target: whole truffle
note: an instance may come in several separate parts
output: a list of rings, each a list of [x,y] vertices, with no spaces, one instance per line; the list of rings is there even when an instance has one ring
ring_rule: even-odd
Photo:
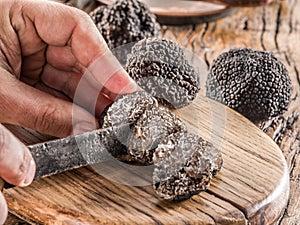
[[[170,135],[160,143],[154,153],[153,159],[155,168],[153,174],[153,186],[155,191],[158,196],[167,200],[182,200],[190,197],[198,193],[207,189],[213,176],[220,170],[223,162],[221,154],[219,150],[215,148],[212,144],[204,140],[196,135],[185,132],[179,132]]]
[[[239,112],[249,119],[254,123],[258,123],[279,115],[285,112],[289,106],[292,88],[291,81],[286,68],[282,63],[269,52],[252,50],[247,48],[241,49],[233,49],[220,55],[213,63],[210,69],[206,85],[207,89],[207,96],[224,104]]]
[[[186,127],[184,123],[174,114],[169,110],[163,107],[153,107],[145,111],[140,117],[134,126],[133,131],[130,135],[128,139],[128,146],[127,144],[128,152],[131,157],[135,159],[135,161],[141,162],[145,164],[149,164],[153,163],[152,159],[153,157],[153,153],[155,149],[161,141],[169,135],[181,131],[185,131]]]
[[[180,108],[192,102],[195,98],[200,88],[200,78],[192,65],[190,65],[184,52],[183,48],[176,43],[170,40],[163,39],[149,38],[140,41],[133,46],[131,54],[128,57],[125,68],[131,77],[146,91],[150,93],[166,106],[173,108]]]
[[[124,95],[118,99],[112,104],[106,110],[105,114],[101,120],[102,128],[108,128],[108,134],[102,137],[103,141],[113,156],[118,156],[122,155],[127,154],[127,141],[128,137],[132,131],[134,125],[138,119],[147,109],[158,105],[157,100],[142,90],[134,93]]]
[[[160,25],[156,21],[156,16],[150,12],[146,5],[136,0],[118,0],[107,6],[101,6],[90,13],[90,15],[102,35],[107,43],[110,49],[115,49],[116,47],[130,43],[136,42],[144,38],[153,37],[158,37],[160,29]],[[124,47],[123,51],[117,51],[117,56],[120,60],[131,50],[131,45],[125,46]],[[124,55],[118,55],[122,53]]]

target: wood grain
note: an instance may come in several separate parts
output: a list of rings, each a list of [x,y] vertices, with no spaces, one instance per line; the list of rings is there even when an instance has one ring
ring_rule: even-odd
[[[287,67],[293,83],[293,90],[292,102],[288,111],[282,116],[271,121],[267,121],[261,128],[278,143],[287,160],[290,173],[291,187],[291,192],[289,202],[284,214],[276,223],[281,224],[296,225],[300,220],[300,201],[299,182],[300,170],[299,166],[300,156],[300,131],[299,108],[300,104],[299,99],[299,86],[300,82],[299,73],[300,69],[299,43],[300,34],[299,28],[300,14],[298,13],[300,8],[300,2],[296,0],[289,0],[287,1],[276,1],[268,6],[256,8],[242,8],[236,14],[218,21],[195,26],[175,27],[165,27],[164,37],[172,39],[177,41],[204,59],[208,67],[215,57],[222,52],[234,47],[248,47],[260,50],[265,50],[270,51],[278,57]]]
[[[29,221],[44,224],[66,224],[76,222],[87,224],[112,223],[163,224],[244,224],[248,221],[252,224],[271,224],[279,217],[287,202],[289,190],[289,178],[286,164],[280,149],[270,138],[250,122],[235,112],[205,97],[199,95],[194,103],[176,112],[186,123],[190,131],[198,134],[210,141],[221,150],[224,160],[223,168],[213,181],[208,191],[193,197],[189,200],[177,203],[162,201],[155,196],[151,185],[139,187],[120,184],[114,180],[109,180],[96,173],[100,169],[93,167],[83,168],[36,181],[27,188],[16,188],[4,191],[10,209],[14,214],[23,216]],[[122,168],[118,169],[114,167],[113,172],[129,179],[135,175]],[[103,166],[100,168],[103,175]]]
[[[250,8],[242,8],[236,13],[221,20],[196,25],[184,26],[164,26],[162,30],[162,36],[176,41],[190,50],[194,52],[204,60],[208,67],[217,55],[226,50],[233,47],[250,47],[256,49],[271,51],[287,66],[292,79],[294,89],[292,103],[288,111],[285,115],[263,124],[261,128],[279,145],[287,161],[290,174],[290,194],[288,204],[283,214],[276,222],[276,224],[287,225],[296,225],[300,220],[300,190],[299,186],[300,178],[300,131],[299,108],[300,104],[299,99],[300,84],[299,77],[300,66],[299,43],[300,32],[299,28],[300,20],[300,1],[294,0],[290,0],[282,1],[278,0],[271,4],[264,7]],[[223,200],[209,192],[196,197],[196,201],[201,201],[206,207],[204,212],[208,211],[216,217],[215,214],[227,215],[218,223],[231,224],[245,224],[243,213],[231,204]],[[219,206],[226,202],[226,206],[214,211],[207,207],[206,201],[213,201]],[[89,168],[84,168],[75,175],[86,173]],[[95,5],[94,3],[85,7],[89,12]],[[231,221],[232,218],[241,218],[236,220]],[[227,209],[233,213],[226,213]],[[214,224],[213,218],[210,223]],[[180,220],[180,214],[177,219]],[[206,200],[205,197],[210,197]]]

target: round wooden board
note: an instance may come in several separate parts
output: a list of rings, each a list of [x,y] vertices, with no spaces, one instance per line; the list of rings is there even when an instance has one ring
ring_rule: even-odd
[[[135,187],[111,181],[98,174],[90,167],[86,167],[63,173],[36,181],[27,188],[14,188],[4,192],[11,212],[33,223],[46,224],[206,224],[272,224],[280,215],[287,203],[289,192],[289,175],[285,160],[278,146],[266,135],[246,119],[230,109],[205,97],[199,95],[192,104],[176,112],[187,124],[191,132],[195,132],[211,142],[222,151],[224,162],[222,169],[212,182],[207,192],[203,192],[186,201],[178,202],[168,202],[160,200],[155,196],[151,186]],[[114,174],[124,176],[124,170],[115,168]],[[18,134],[17,129],[13,132]]]
[[[149,8],[157,17],[158,22],[162,24],[171,25],[177,25],[196,24],[216,20],[222,18],[231,14],[238,9],[230,7],[223,4],[207,2],[191,0],[184,1],[164,0],[139,0],[145,3]],[[106,5],[111,4],[116,0],[97,0],[101,3]]]

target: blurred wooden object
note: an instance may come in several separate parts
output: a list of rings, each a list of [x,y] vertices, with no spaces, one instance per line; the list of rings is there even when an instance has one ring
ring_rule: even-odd
[[[218,4],[210,2],[190,0],[181,1],[167,0],[141,0],[141,2],[145,3],[154,14],[156,14],[158,20],[161,24],[172,25],[196,24],[200,23],[207,22],[219,19],[229,15],[236,11],[235,9],[223,4]],[[101,3],[107,5],[111,4],[116,0],[97,0]]]

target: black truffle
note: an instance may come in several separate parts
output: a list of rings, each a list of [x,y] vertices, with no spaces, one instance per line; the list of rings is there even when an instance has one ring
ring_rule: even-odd
[[[190,65],[184,52],[183,48],[176,43],[170,40],[163,39],[149,38],[140,41],[133,46],[131,54],[128,57],[125,68],[131,77],[146,91],[150,93],[166,106],[173,108],[179,108],[191,103],[199,91],[200,87],[200,78],[192,65]]]
[[[291,81],[286,68],[282,63],[269,52],[252,50],[247,48],[241,49],[233,49],[220,55],[213,63],[210,69],[206,85],[207,89],[207,96],[224,104],[239,112],[249,119],[254,123],[258,123],[279,115],[286,111],[290,102],[291,92],[292,92]]]
[[[181,200],[186,199],[207,189],[213,176],[220,170],[223,162],[221,154],[219,150],[215,148],[212,144],[204,140],[196,135],[185,132],[179,132],[170,135],[159,144],[154,154],[153,159],[155,167],[153,175],[153,186],[157,195],[162,198],[168,200]]]
[[[117,157],[121,155],[127,154],[127,141],[128,137],[132,131],[134,125],[140,116],[148,109],[158,105],[157,100],[150,95],[143,91],[139,91],[134,93],[124,95],[115,101],[107,110],[102,120],[102,128],[113,128],[108,130],[109,134],[105,135],[105,137],[102,137],[105,144],[110,151],[112,155]]]
[[[143,114],[144,111],[154,106],[158,106],[158,103],[156,99],[146,92],[142,91],[137,91],[137,92],[126,94],[117,99],[108,109],[103,119],[103,128],[117,126],[121,124],[131,123],[135,123],[139,117]]]
[[[118,0],[110,5],[106,6],[101,6],[90,13],[90,15],[102,35],[107,43],[110,49],[113,49],[119,46],[130,43],[138,41],[144,38],[153,37],[158,37],[160,29],[160,25],[156,21],[156,16],[150,12],[146,5],[136,0]]]
[[[186,127],[184,123],[174,114],[169,110],[165,108],[161,107],[153,107],[145,111],[140,117],[134,126],[133,132],[131,134],[128,139],[128,143],[127,148],[128,148],[128,152],[135,161],[141,162],[145,164],[152,164],[153,153],[155,149],[161,141],[169,135],[181,131],[185,131]]]

